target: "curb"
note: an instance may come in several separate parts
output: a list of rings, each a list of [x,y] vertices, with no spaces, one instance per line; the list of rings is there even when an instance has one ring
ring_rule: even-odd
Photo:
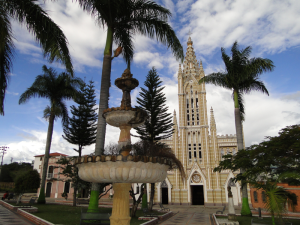
[[[54,225],[54,224],[49,222],[49,221],[44,220],[29,213],[32,212],[37,212],[38,210],[39,209],[35,207],[27,208],[22,208],[24,209],[17,207],[19,206],[14,206],[9,204],[4,201],[0,200],[0,205],[4,206],[4,207],[16,212],[18,214],[31,222],[32,222],[38,225]]]

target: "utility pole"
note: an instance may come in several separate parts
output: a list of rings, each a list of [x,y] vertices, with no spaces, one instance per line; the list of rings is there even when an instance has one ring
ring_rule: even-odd
[[[0,146],[0,153],[2,150],[2,155],[1,168],[3,164],[3,159],[4,155],[9,147],[5,146]]]

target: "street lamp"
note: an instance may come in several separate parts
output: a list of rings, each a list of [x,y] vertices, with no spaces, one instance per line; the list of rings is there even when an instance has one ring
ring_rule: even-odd
[[[9,147],[5,146],[0,146],[0,153],[2,150],[2,157],[1,168],[3,164],[3,159],[4,155]]]

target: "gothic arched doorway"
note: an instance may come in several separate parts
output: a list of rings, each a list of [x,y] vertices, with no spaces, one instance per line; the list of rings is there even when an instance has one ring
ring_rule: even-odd
[[[204,191],[203,184],[201,180],[201,175],[197,172],[196,172],[192,175],[190,183],[191,193],[191,201],[192,205],[204,205]]]
[[[164,180],[161,185],[162,202],[162,204],[168,204],[168,186],[165,180]]]

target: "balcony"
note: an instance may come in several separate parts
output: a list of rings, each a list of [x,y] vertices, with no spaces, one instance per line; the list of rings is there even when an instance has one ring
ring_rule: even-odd
[[[48,180],[53,178],[53,173],[47,173],[47,180]]]

